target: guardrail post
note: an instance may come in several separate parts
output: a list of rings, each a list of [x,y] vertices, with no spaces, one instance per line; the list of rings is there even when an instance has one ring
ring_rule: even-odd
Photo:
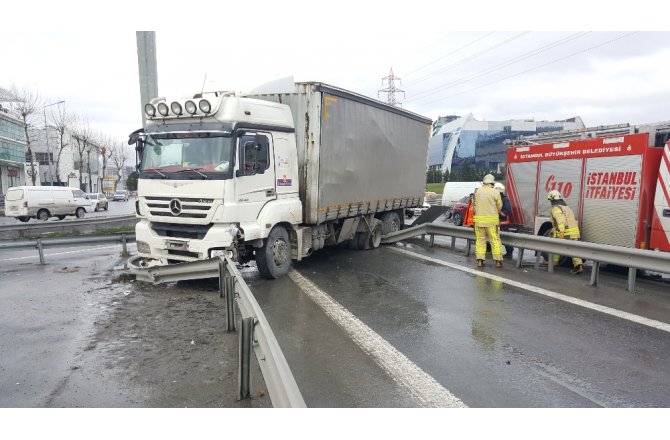
[[[635,289],[636,275],[636,268],[629,268],[628,277],[628,283],[627,290],[632,293],[634,293]]]
[[[518,255],[516,265],[517,268],[521,268],[524,254],[524,250],[523,248],[519,248],[518,251]]]
[[[470,256],[471,250],[471,241],[472,240],[468,239],[466,241],[466,256]]]
[[[235,332],[235,325],[234,284],[235,280],[234,277],[229,274],[226,261],[220,258],[218,263],[219,265],[219,288],[220,298],[225,298],[226,306],[226,322],[227,332]]]
[[[456,237],[451,237],[451,248],[452,250],[455,249],[456,239]]]
[[[592,265],[591,275],[590,284],[592,286],[597,286],[598,284],[599,273],[600,263],[599,261],[594,261]]]
[[[430,245],[428,246],[433,247],[434,245],[434,239],[435,235],[434,234],[430,234]]]
[[[554,255],[550,253],[548,255],[548,273],[553,273],[554,271]]]
[[[239,346],[239,367],[238,382],[239,400],[250,398],[250,375],[251,357],[253,338],[254,317],[241,318],[241,328]]]
[[[535,257],[536,257],[534,265],[535,270],[539,270],[542,258],[541,252],[535,251]]]
[[[40,263],[40,264],[44,265],[45,263],[44,255],[43,251],[43,247],[41,239],[37,239],[37,248],[39,253]]]
[[[124,254],[128,254],[127,247],[127,240],[126,235],[127,234],[123,233],[121,239],[122,237],[123,252]]]

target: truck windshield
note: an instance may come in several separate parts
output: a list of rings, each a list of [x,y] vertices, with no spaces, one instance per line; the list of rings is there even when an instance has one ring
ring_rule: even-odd
[[[145,142],[141,170],[141,178],[185,178],[187,171],[190,178],[207,178],[211,172],[214,177],[223,178],[231,174],[232,146],[231,137],[215,133],[200,132],[198,133],[172,133],[148,135]]]

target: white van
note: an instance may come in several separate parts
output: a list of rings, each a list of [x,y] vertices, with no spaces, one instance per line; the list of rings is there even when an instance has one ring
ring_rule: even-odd
[[[68,215],[72,215],[82,219],[86,212],[91,210],[92,202],[84,192],[76,188],[52,186],[20,186],[9,188],[6,194],[5,207],[5,216],[14,217],[23,222],[27,222],[31,218],[36,218],[45,221],[52,216],[56,216],[60,221]]]
[[[465,196],[468,196],[483,185],[481,181],[476,182],[446,182],[442,194],[442,205],[451,208],[454,204]]]

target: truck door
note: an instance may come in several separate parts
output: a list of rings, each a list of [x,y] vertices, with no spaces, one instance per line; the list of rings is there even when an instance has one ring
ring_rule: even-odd
[[[238,138],[237,147],[237,162],[235,174],[235,196],[239,221],[255,221],[261,209],[268,201],[276,199],[275,174],[273,156],[273,147],[271,138],[268,134],[247,132]]]

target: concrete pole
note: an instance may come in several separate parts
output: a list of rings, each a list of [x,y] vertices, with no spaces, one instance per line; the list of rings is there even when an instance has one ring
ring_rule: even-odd
[[[144,111],[144,106],[152,99],[158,96],[157,73],[156,45],[155,40],[155,31],[136,31],[137,45],[137,50],[139,74],[140,92],[140,109],[142,120],[142,126],[144,126],[146,117]]]

